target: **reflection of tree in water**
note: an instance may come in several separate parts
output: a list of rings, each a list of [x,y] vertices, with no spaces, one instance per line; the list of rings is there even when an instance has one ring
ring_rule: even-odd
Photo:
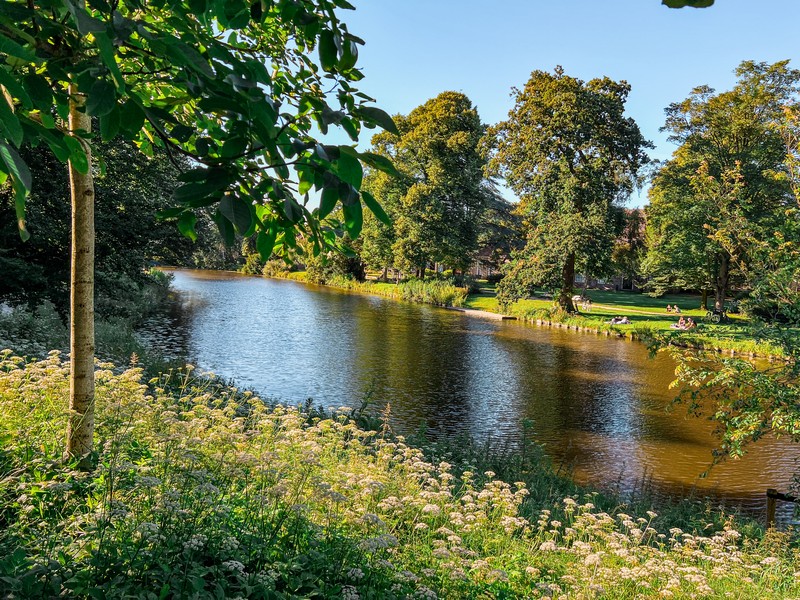
[[[190,350],[191,336],[191,330],[196,312],[207,304],[207,300],[190,292],[174,292],[172,298],[157,312],[145,320],[137,330],[136,338],[150,350],[159,354],[164,360],[191,360]]]

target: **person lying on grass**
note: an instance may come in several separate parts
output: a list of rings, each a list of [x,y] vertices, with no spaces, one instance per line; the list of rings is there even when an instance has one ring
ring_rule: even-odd
[[[612,320],[605,322],[608,324],[616,325],[625,324],[631,324],[631,323],[630,319],[626,316],[617,316],[610,319]]]

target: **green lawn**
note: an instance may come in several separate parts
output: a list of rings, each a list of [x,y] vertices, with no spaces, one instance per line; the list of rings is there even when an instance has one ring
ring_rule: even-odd
[[[592,301],[591,311],[581,311],[578,318],[585,327],[605,326],[613,316],[626,316],[633,322],[629,325],[615,325],[614,329],[624,334],[645,327],[656,332],[667,332],[692,345],[724,349],[733,349],[741,352],[763,354],[775,354],[774,349],[754,340],[748,320],[741,315],[731,315],[730,323],[717,325],[702,323],[707,310],[700,309],[701,296],[688,294],[668,295],[657,298],[644,294],[622,291],[589,290],[587,294]],[[469,308],[501,313],[493,290],[484,285],[479,294],[470,295],[464,305]],[[533,315],[534,311],[551,309],[553,300],[542,298],[530,298],[515,303],[509,310],[510,314],[524,317]],[[678,321],[679,316],[666,311],[667,304],[680,306],[682,316],[691,316],[698,324],[698,328],[688,332],[674,330],[669,327]]]

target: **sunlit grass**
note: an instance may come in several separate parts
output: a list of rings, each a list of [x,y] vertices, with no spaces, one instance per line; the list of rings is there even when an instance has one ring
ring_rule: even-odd
[[[566,323],[590,329],[608,330],[622,335],[639,337],[657,334],[668,335],[673,343],[724,351],[731,350],[741,353],[761,355],[773,355],[781,353],[777,347],[754,339],[753,332],[747,319],[740,315],[730,315],[729,323],[717,325],[703,322],[707,310],[700,308],[700,296],[684,295],[671,295],[655,298],[639,293],[590,290],[587,295],[593,301],[590,310],[581,310],[578,315],[568,316],[552,311],[554,301],[547,299],[524,299],[513,304],[505,313],[527,320],[543,319]],[[464,305],[472,309],[503,313],[493,292],[489,290],[468,296]],[[699,324],[695,330],[681,331],[670,327],[677,323],[680,315],[666,312],[666,305],[679,305],[683,317],[691,317]],[[632,322],[628,325],[610,325],[609,321],[616,316],[627,316]]]

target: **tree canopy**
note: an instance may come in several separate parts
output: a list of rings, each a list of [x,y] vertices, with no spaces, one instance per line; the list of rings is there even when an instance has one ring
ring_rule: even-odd
[[[408,116],[396,116],[399,134],[381,133],[372,140],[375,152],[392,160],[402,177],[394,179],[384,173],[372,172],[367,186],[386,207],[394,222],[390,228],[374,223],[365,236],[364,247],[373,266],[395,266],[406,271],[414,271],[423,275],[427,264],[435,262],[456,269],[465,269],[477,248],[479,231],[488,196],[483,174],[484,161],[478,153],[478,144],[485,130],[473,103],[462,93],[444,92],[413,110]],[[374,263],[389,260],[381,265]]]
[[[534,71],[523,89],[514,91],[515,103],[506,120],[488,130],[486,146],[489,156],[488,173],[503,177],[520,199],[520,211],[527,222],[528,240],[525,248],[514,257],[507,276],[498,288],[500,300],[507,303],[530,294],[534,285],[559,290],[559,304],[569,310],[573,310],[571,298],[576,265],[588,275],[602,275],[610,261],[617,232],[616,208],[635,187],[640,169],[648,160],[644,150],[650,146],[633,120],[624,115],[624,105],[631,87],[625,82],[616,82],[606,77],[586,82],[566,75],[560,67],[553,73]]]
[[[718,93],[706,86],[696,87],[685,101],[672,104],[666,109],[667,119],[664,129],[670,133],[670,140],[680,144],[672,159],[662,166],[651,186],[648,220],[649,252],[644,266],[658,292],[671,287],[714,289],[716,308],[721,309],[731,283],[754,258],[755,241],[770,236],[785,220],[785,211],[794,204],[786,175],[786,147],[778,126],[784,119],[784,107],[795,101],[800,72],[789,68],[787,60],[772,64],[748,62],[737,68],[738,81],[732,90]]]
[[[337,9],[352,7],[344,0],[277,0],[252,4],[242,1],[167,1],[45,0],[34,3],[18,0],[0,6],[0,79],[6,102],[0,102],[0,177],[10,177],[15,190],[19,222],[24,236],[24,201],[33,184],[30,172],[17,150],[25,144],[47,144],[60,160],[71,160],[83,173],[89,170],[83,147],[63,127],[69,108],[70,90],[85,97],[85,111],[98,119],[104,141],[119,135],[134,140],[145,154],[157,145],[191,160],[195,166],[185,172],[173,198],[182,205],[167,212],[186,236],[194,237],[195,208],[214,205],[214,218],[225,240],[231,241],[235,232],[257,235],[262,256],[294,245],[299,232],[313,240],[315,251],[335,242],[335,230],[320,223],[339,202],[343,206],[346,225],[351,232],[361,227],[361,207],[359,190],[363,174],[360,160],[385,169],[386,163],[346,145],[332,146],[319,143],[314,136],[314,127],[325,133],[332,126],[341,127],[356,141],[363,125],[396,130],[390,118],[352,85],[362,77],[356,66],[360,41],[339,19]],[[314,215],[304,203],[312,187],[323,193],[323,204]]]

